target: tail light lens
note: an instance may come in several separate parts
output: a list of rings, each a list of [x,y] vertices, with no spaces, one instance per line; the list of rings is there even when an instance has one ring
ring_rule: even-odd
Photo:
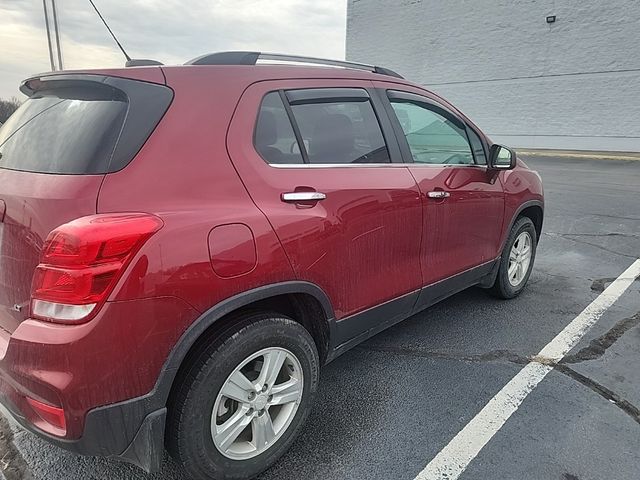
[[[89,320],[101,304],[105,301],[131,259],[149,237],[159,230],[163,225],[162,220],[154,215],[132,213],[134,214],[103,214],[83,217],[61,226],[49,234],[44,246],[41,261],[36,269],[33,280],[31,302],[31,316],[38,319],[66,323],[76,323]]]
[[[64,410],[62,408],[49,405],[28,397],[24,397],[35,413],[48,425],[38,425],[44,430],[59,436],[63,436],[66,432],[66,422]],[[47,428],[47,426],[54,427],[52,428]],[[34,424],[38,424],[37,420]]]

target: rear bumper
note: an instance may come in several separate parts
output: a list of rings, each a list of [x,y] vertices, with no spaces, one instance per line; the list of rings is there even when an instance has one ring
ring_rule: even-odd
[[[60,448],[82,455],[109,457],[115,457],[136,465],[150,473],[160,470],[164,449],[164,430],[166,415],[166,407],[158,408],[154,401],[154,396],[150,395],[91,410],[86,414],[83,435],[78,439],[65,439],[51,435],[38,428],[32,418],[32,414],[21,393],[3,375],[0,381],[0,402],[9,412],[14,420],[24,428]]]
[[[0,330],[0,401],[23,427],[55,445],[82,455],[119,457],[150,471],[159,468],[164,449],[164,426],[166,414],[166,402],[171,383],[158,381],[168,355],[180,335],[198,313],[175,297],[156,298],[107,303],[91,322],[78,325],[60,325],[26,319],[11,333]],[[52,423],[34,407],[34,400],[63,412],[65,424],[60,427]]]

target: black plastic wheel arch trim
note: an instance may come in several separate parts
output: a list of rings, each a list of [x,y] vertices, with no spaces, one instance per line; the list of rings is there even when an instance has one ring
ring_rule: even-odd
[[[502,249],[503,250],[509,235],[509,233],[518,218],[526,208],[533,207],[533,206],[538,207],[542,210],[542,216],[541,220],[540,231],[542,231],[542,226],[544,222],[544,202],[537,200],[530,200],[520,205],[512,217],[510,221],[508,229],[505,230],[505,237],[502,242],[500,250],[502,253]],[[541,238],[537,238],[537,242],[539,242]]]

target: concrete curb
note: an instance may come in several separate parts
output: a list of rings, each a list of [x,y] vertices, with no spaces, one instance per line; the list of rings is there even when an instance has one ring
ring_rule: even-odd
[[[520,155],[525,156],[535,156],[548,157],[571,158],[596,159],[607,160],[640,160],[640,152],[623,152],[601,151],[583,151],[561,150],[531,149],[523,149],[515,148],[516,152]]]

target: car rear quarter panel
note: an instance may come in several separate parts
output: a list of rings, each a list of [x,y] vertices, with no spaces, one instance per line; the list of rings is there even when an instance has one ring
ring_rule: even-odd
[[[167,69],[167,83],[176,91],[173,103],[165,116],[135,159],[121,171],[106,176],[98,198],[98,213],[133,211],[152,213],[162,218],[164,225],[144,246],[133,260],[108,301],[120,305],[142,299],[178,299],[188,305],[188,315],[176,315],[171,327],[159,325],[154,318],[130,318],[147,324],[147,337],[154,337],[154,342],[144,342],[144,338],[131,336],[124,346],[137,350],[136,356],[146,362],[149,377],[155,381],[165,359],[182,334],[199,315],[226,298],[260,286],[294,279],[292,269],[268,221],[252,201],[229,159],[226,148],[226,134],[229,121],[242,91],[246,86],[230,75],[221,74],[213,79],[190,74],[188,69]],[[228,239],[218,248],[210,245],[211,233],[215,227],[239,223],[246,225],[255,239],[255,250],[246,247],[246,234],[238,242]],[[237,257],[239,275],[217,274],[214,269],[210,252],[222,252],[226,266]],[[127,381],[136,387],[127,393],[130,397],[147,393],[150,387],[149,382],[137,381],[133,372]],[[250,260],[241,257],[248,251],[252,252]],[[247,262],[255,266],[247,268]]]
[[[156,296],[173,295],[186,301],[199,311],[204,311],[221,300],[237,293],[267,283],[291,279],[291,268],[268,222],[249,197],[227,154],[225,139],[230,118],[245,85],[232,76],[221,73],[205,82],[202,77],[187,69],[166,69],[167,83],[175,90],[175,97],[171,107],[149,140],[131,164],[119,172],[106,176],[98,199],[98,212],[139,211],[153,213],[161,217],[166,224],[146,245],[112,296],[112,301]],[[245,224],[252,232],[256,242],[257,265],[243,275],[222,278],[214,273],[211,263],[208,237],[214,227],[239,222]]]

